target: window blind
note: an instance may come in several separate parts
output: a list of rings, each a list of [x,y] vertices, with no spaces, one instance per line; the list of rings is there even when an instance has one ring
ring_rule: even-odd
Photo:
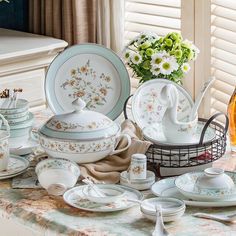
[[[236,85],[236,0],[211,0],[211,75],[216,77],[216,82],[211,90],[210,109],[210,113],[212,114],[220,111],[226,113],[227,111],[227,105],[229,101],[231,95]]]
[[[154,32],[161,36],[173,31],[177,32],[181,32],[181,0],[164,0],[166,1],[160,0],[126,0],[125,3],[125,45],[132,39],[136,36],[141,32],[145,31]],[[133,88],[136,88],[138,84],[138,81],[132,78],[131,83]]]

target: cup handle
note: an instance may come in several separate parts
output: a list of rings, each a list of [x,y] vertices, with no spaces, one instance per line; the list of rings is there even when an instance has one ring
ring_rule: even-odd
[[[127,134],[121,134],[117,139],[116,144],[114,150],[108,155],[114,155],[122,152],[126,150],[130,147],[131,143],[131,137]],[[126,138],[127,139],[127,143],[126,147],[125,147],[121,149],[115,150],[115,149],[117,145],[120,141],[122,138]]]
[[[10,132],[10,127],[7,120],[6,120],[2,114],[0,114],[0,118],[2,119],[3,123],[3,125],[7,126],[6,127],[7,132]]]

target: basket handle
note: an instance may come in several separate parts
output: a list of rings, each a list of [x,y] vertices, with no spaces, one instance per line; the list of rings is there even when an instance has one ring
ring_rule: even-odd
[[[123,111],[125,120],[128,119],[127,110],[127,106],[129,99],[134,95],[130,95],[126,100],[123,107]]]
[[[224,115],[226,120],[224,130],[224,134],[226,134],[228,129],[229,124],[229,120],[227,116],[228,115],[223,114],[225,113],[218,112],[220,113],[217,113],[213,115],[209,118],[205,124],[201,133],[199,144],[201,145],[203,144],[203,140],[207,129],[213,120],[217,118],[218,116],[223,115]]]

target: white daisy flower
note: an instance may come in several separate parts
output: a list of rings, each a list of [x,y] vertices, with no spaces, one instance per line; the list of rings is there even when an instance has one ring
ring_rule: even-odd
[[[178,64],[176,60],[173,56],[172,56],[168,58],[164,58],[160,66],[160,72],[165,75],[169,75],[170,74],[174,71],[177,70],[179,65]]]
[[[161,52],[156,53],[152,55],[152,60],[151,62],[152,66],[160,65],[162,63],[163,59],[169,56],[169,54],[165,52],[161,51]]]
[[[155,65],[151,67],[151,71],[153,75],[159,75],[160,73],[160,67],[157,65]]]
[[[131,60],[134,64],[138,64],[141,63],[142,59],[143,58],[139,55],[141,54],[135,53],[134,52],[131,56]]]
[[[128,61],[129,63],[132,53],[132,51],[128,50],[127,50],[122,54],[124,54],[123,57],[127,63]]]
[[[181,70],[185,73],[187,73],[190,69],[190,65],[187,63],[183,63],[182,67],[181,65]]]

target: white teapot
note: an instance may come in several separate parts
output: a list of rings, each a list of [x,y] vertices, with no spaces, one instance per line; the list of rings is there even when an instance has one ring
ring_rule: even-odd
[[[197,114],[193,120],[179,121],[177,118],[178,105],[179,97],[177,89],[173,84],[169,84],[165,86],[164,86],[161,91],[160,102],[167,107],[162,120],[162,124],[163,132],[168,142],[173,143],[191,143],[196,133],[198,121],[198,117]]]

